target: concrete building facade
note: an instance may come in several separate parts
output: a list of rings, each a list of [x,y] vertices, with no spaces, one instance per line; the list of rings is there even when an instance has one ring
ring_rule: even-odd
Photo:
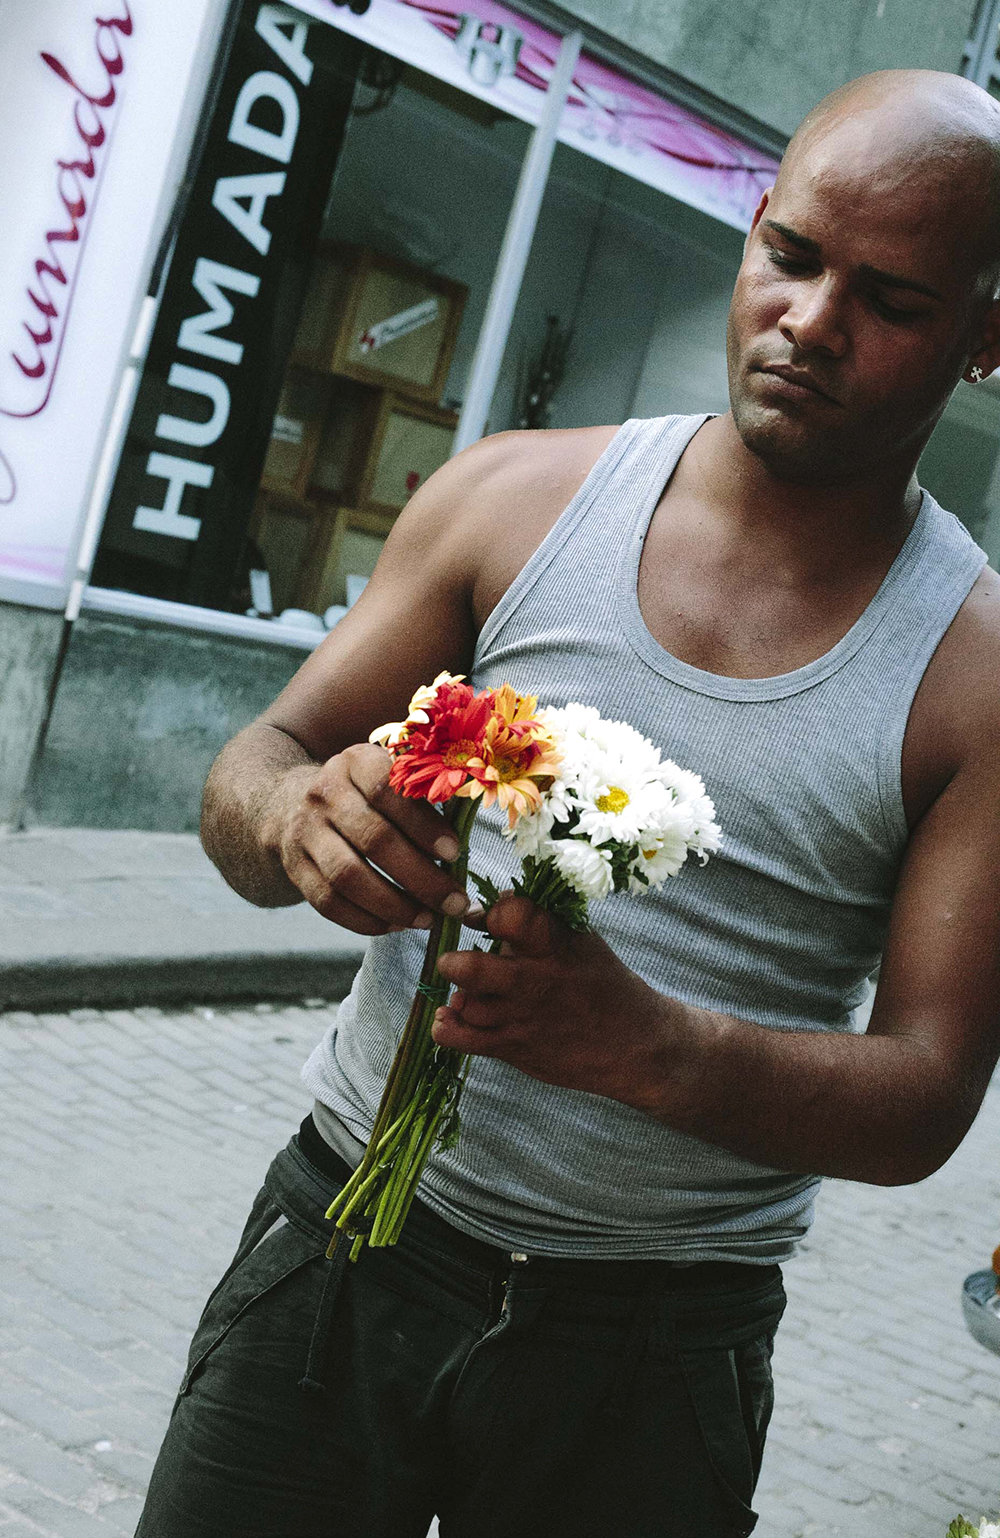
[[[268,703],[316,641],[318,635],[235,613],[216,623],[204,608],[95,579],[82,592],[82,613],[0,580],[0,823],[189,830],[197,825],[200,785],[217,748]],[[556,149],[490,406],[490,429],[517,425],[526,374],[550,313],[573,325],[573,350],[548,420],[552,426],[726,407],[724,336],[726,306],[743,243],[737,219],[725,220],[628,175],[608,160],[598,169],[564,141]],[[558,32],[578,26],[593,55],[773,161],[803,114],[826,92],[868,70],[906,65],[971,73],[969,41],[993,14],[988,0],[846,0],[837,6],[802,0],[575,0],[571,6],[519,5],[514,10]],[[469,293],[444,394],[433,410],[459,410],[491,292],[491,277],[533,129],[528,122],[491,110],[397,58],[381,75],[369,69],[361,113],[350,118],[317,237],[348,242],[426,271],[443,271]],[[925,457],[927,486],[967,522],[996,564],[1000,554],[1000,480],[993,381],[977,392],[961,385]],[[375,524],[362,519],[348,529],[340,560],[360,580],[369,574],[381,540]],[[262,6],[286,37],[294,41],[294,7]],[[219,0],[205,38],[219,38],[230,10]],[[138,262],[126,276],[140,301],[150,277]],[[277,134],[272,120],[249,120],[243,138]],[[173,176],[184,168],[190,142],[173,147]],[[96,572],[121,569],[108,561],[106,533]],[[182,130],[191,142],[200,117],[193,111]],[[173,202],[165,192],[159,210],[165,224]],[[209,60],[196,88],[209,89]],[[242,206],[253,219],[252,187]]]

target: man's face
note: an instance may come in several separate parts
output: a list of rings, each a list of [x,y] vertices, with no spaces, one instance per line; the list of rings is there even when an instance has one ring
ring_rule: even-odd
[[[975,294],[975,255],[969,229],[970,210],[983,202],[969,187],[969,172],[944,148],[937,157],[923,139],[907,145],[901,133],[893,143],[880,113],[838,123],[790,154],[774,188],[758,208],[734,291],[727,337],[730,395],[734,420],[745,443],[779,479],[816,484],[844,484],[914,463],[968,361],[982,307]]]

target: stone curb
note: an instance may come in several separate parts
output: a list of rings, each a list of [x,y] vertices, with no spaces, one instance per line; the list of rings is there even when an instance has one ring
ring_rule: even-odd
[[[20,962],[0,962],[0,1010],[61,1010],[78,1007],[114,1008],[123,1006],[252,1000],[342,999],[348,992],[365,953],[360,949],[355,953],[322,951],[267,954],[222,953],[193,956],[50,958]]]

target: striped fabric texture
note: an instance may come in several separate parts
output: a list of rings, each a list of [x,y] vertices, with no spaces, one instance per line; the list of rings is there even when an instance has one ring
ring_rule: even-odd
[[[959,522],[924,492],[916,522],[875,597],[851,630],[828,653],[796,671],[769,678],[740,679],[709,674],[676,659],[659,645],[644,624],[636,593],[639,562],[649,522],[679,457],[705,415],[627,421],[498,605],[479,638],[472,681],[478,688],[507,682],[553,706],[577,700],[636,727],[669,757],[703,776],[724,834],[722,850],[703,868],[691,863],[659,893],[616,897],[591,905],[592,922],[623,962],[662,993],[775,1030],[848,1032],[879,957],[907,832],[900,787],[901,748],[910,706],[926,665],[987,560]],[[433,1154],[420,1195],[442,1218],[488,1242],[545,1255],[771,1262],[788,1257],[809,1226],[818,1179],[766,1168],[658,1123],[615,1100],[543,1084],[498,1061],[474,1058],[462,1097],[462,1136],[455,1150]],[[418,980],[426,935],[412,932],[375,939],[349,997],[303,1071],[320,1129],[338,1151],[355,1161],[374,1119],[384,1080]],[[498,815],[487,811],[474,824],[471,867],[505,884],[517,866]]]

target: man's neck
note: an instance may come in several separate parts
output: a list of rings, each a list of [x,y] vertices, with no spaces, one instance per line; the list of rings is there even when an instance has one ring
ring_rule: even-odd
[[[909,468],[891,469],[883,476],[839,485],[803,484],[779,478],[744,443],[729,412],[708,422],[695,436],[679,464],[676,480],[725,526],[731,540],[753,544],[761,559],[775,561],[788,569],[798,569],[803,579],[830,580],[841,568],[857,570],[869,560],[878,563],[899,550],[919,511],[920,492],[915,473]]]

